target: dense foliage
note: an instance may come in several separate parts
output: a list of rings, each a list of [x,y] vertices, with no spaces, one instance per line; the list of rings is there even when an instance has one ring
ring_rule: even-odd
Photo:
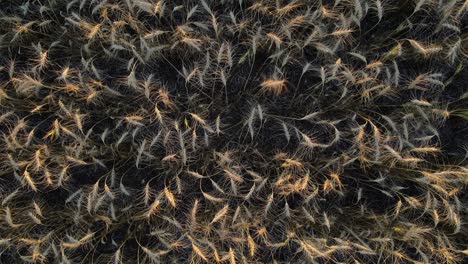
[[[468,252],[467,210],[468,104],[468,0],[296,0],[292,1],[88,0],[0,0],[0,263],[381,263],[462,263]]]

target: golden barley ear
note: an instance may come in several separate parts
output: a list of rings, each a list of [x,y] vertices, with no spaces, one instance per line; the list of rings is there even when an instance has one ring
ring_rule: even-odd
[[[174,194],[167,188],[169,187],[165,187],[164,189],[164,193],[166,197],[166,198],[171,205],[171,206],[175,208],[177,207],[176,200]]]
[[[276,79],[269,79],[264,81],[260,84],[262,91],[273,94],[273,95],[278,96],[285,92],[286,88],[286,80]]]

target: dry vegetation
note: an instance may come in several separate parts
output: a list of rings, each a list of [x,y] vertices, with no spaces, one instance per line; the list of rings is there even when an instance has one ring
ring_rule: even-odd
[[[292,1],[206,0],[125,0],[2,0],[0,6],[0,263],[400,263],[463,263],[468,253],[468,197],[466,190],[468,182],[468,88],[468,0],[296,0]]]

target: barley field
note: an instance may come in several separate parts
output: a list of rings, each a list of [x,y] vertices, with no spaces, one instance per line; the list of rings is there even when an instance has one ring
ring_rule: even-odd
[[[100,263],[109,264],[170,263],[347,263],[468,263],[468,0],[67,0],[0,0],[0,263]]]

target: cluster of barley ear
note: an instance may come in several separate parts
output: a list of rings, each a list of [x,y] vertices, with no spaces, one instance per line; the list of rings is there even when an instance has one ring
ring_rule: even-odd
[[[0,3],[0,263],[416,263],[462,263],[468,256],[468,162],[468,0],[261,0],[124,0],[5,0]]]

